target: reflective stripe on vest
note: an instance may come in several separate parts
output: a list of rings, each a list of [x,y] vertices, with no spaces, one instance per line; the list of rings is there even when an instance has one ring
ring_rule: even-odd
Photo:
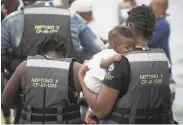
[[[26,8],[24,11],[25,14],[47,14],[52,15],[50,14],[55,15],[68,15],[69,17],[70,13],[69,10],[59,8],[55,8],[51,7],[53,8],[49,7],[40,7],[38,8]]]
[[[165,54],[163,53],[137,53],[135,54],[136,53],[127,55],[126,56],[129,62],[141,62],[156,61],[168,61],[168,60]]]
[[[65,69],[69,70],[70,63],[68,62],[59,61],[55,60],[40,59],[30,59],[28,60],[27,61],[27,67],[39,67],[52,68],[56,68]]]

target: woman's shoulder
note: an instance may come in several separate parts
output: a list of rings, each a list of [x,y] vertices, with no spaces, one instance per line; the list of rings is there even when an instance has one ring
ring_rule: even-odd
[[[22,75],[26,73],[27,69],[26,66],[27,68],[27,60],[26,60],[21,63],[19,65],[16,69],[14,73],[15,75],[16,73],[16,75],[21,77]]]
[[[126,56],[122,56],[120,61],[119,62],[122,66],[122,64],[125,65],[129,65],[129,62]]]

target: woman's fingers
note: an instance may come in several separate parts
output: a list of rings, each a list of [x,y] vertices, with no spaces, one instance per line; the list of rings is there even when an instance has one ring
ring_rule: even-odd
[[[85,122],[88,124],[96,124],[96,119],[93,113],[89,111],[87,111],[85,118]]]

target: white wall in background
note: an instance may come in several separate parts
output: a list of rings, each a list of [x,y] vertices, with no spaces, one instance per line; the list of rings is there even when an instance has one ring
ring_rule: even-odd
[[[149,5],[151,0],[136,0],[137,4],[137,5],[141,5],[144,4]]]
[[[91,27],[94,31],[97,34],[103,38],[107,38],[108,32],[110,29],[119,23],[118,10],[119,5],[118,7],[120,1],[124,1],[122,0],[96,0],[97,2],[95,3],[94,10],[94,17],[95,21],[91,23]],[[183,40],[183,0],[169,0],[169,8],[167,12],[171,15],[168,17],[167,18],[170,24],[171,28],[171,32],[170,41],[178,41]],[[151,1],[152,0],[137,0],[137,4],[139,5],[144,4],[149,5]]]
[[[119,24],[119,8],[118,10],[119,4],[119,0],[95,0],[95,3],[93,9],[94,10],[93,14],[94,20],[90,25],[94,32],[98,35],[104,39],[106,39],[108,38],[108,34],[109,30],[110,30],[115,26]]]
[[[169,8],[167,12],[168,13],[171,15],[167,17],[168,20],[170,24],[171,28],[170,44],[170,46],[172,42],[183,42],[183,0],[169,0]]]
[[[93,9],[94,13],[93,14],[94,20],[90,25],[90,26],[92,29],[98,36],[104,38],[102,39],[107,39],[108,37],[108,32],[115,26],[119,24],[119,3],[124,0],[95,0],[95,3]],[[137,4],[140,5],[143,3],[145,4],[149,4],[149,0],[137,0]]]

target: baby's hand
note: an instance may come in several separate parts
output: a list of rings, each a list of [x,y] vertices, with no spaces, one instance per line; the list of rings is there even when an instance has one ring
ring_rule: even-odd
[[[112,57],[113,59],[113,61],[120,61],[121,59],[121,54],[118,53],[116,54]]]

